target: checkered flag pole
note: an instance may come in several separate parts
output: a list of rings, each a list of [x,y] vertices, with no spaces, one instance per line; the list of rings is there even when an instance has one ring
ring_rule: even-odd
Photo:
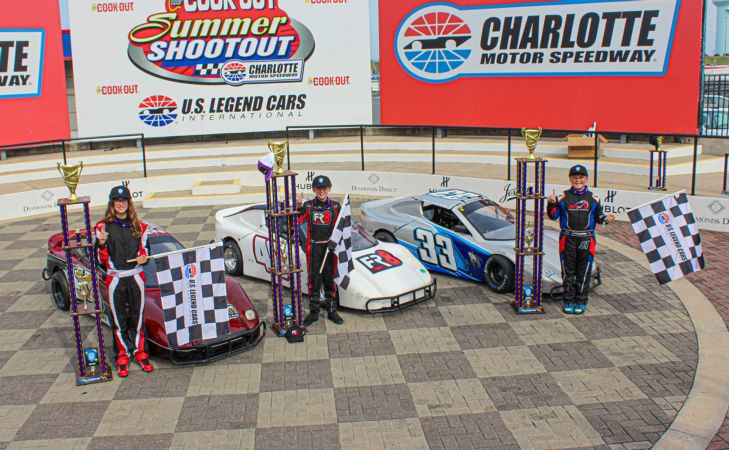
[[[647,257],[652,270],[660,284],[665,284],[691,273],[703,269],[705,265],[699,232],[685,192],[679,192],[633,209],[627,213],[642,248]]]
[[[219,246],[212,248],[208,246],[181,252],[173,253],[153,261],[156,267],[165,324],[169,347],[173,349],[185,344],[201,340],[213,339],[230,333],[228,313],[223,254],[223,248]]]
[[[328,244],[328,248],[334,255],[337,259],[337,273],[334,280],[341,288],[347,289],[350,281],[350,272],[354,269],[354,265],[352,255],[352,242],[351,237],[352,233],[351,222],[351,212],[349,194],[347,194],[345,198],[336,223]]]

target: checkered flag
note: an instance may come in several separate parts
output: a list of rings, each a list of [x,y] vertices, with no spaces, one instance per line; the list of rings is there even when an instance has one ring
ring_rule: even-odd
[[[216,338],[230,333],[227,305],[227,295],[224,274],[223,249],[219,246],[214,248],[206,247],[171,254],[154,260],[159,284],[165,324],[169,347],[174,348],[191,342]]]
[[[220,75],[220,70],[223,64],[219,63],[207,63],[205,64],[196,64],[194,74],[198,76],[216,76]]]
[[[334,255],[337,259],[337,274],[334,280],[341,288],[347,289],[350,281],[350,272],[354,269],[354,265],[352,255],[352,244],[351,237],[352,233],[351,220],[351,211],[348,193],[340,211],[333,231],[328,243],[328,248]]]
[[[690,273],[699,271],[705,267],[699,231],[696,225],[686,194],[682,192],[677,194],[670,195],[651,203],[630,210],[628,214],[634,230],[647,257],[652,270],[660,284],[665,284]]]

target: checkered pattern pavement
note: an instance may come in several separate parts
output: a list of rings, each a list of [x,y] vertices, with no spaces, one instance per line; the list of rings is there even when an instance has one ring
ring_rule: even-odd
[[[726,233],[721,233],[701,230],[702,245],[707,263],[705,270],[689,275],[688,279],[695,286],[708,298],[729,328],[729,279],[726,275],[726,269],[729,265],[729,256],[726,252]],[[605,229],[604,233],[609,237],[632,247],[639,248],[639,244],[629,225],[625,223],[617,223]],[[729,411],[727,411],[724,422],[717,434],[708,447],[709,450],[729,450]]]
[[[128,378],[85,387],[74,386],[71,319],[51,305],[48,287],[39,277],[45,262],[47,237],[59,229],[58,217],[12,223],[0,229],[0,448],[449,448],[648,448],[665,432],[685,400],[693,382],[697,353],[694,329],[678,298],[667,288],[658,286],[652,274],[617,253],[601,247],[598,257],[605,284],[593,293],[585,316],[563,316],[558,304],[546,299],[546,315],[516,317],[509,303],[512,297],[492,293],[480,284],[438,275],[438,294],[435,300],[395,314],[371,316],[345,311],[343,327],[322,319],[314,324],[304,344],[292,345],[269,334],[256,349],[207,365],[180,367],[154,357],[156,371],[147,375],[134,365]],[[207,243],[214,237],[214,208],[197,208],[141,210],[142,218],[172,231],[186,246]],[[262,316],[269,316],[269,286],[262,282],[239,278]],[[81,328],[85,336],[94,333],[90,319]]]

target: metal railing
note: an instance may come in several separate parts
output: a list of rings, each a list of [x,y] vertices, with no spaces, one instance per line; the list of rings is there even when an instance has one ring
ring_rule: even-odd
[[[431,130],[432,139],[431,146],[432,159],[431,164],[431,174],[436,174],[436,137],[438,129],[443,130],[446,135],[451,129],[464,130],[469,130],[492,133],[499,132],[507,135],[506,172],[506,179],[511,181],[512,146],[512,137],[520,135],[522,129],[512,128],[466,127],[448,127],[429,125],[370,125],[357,124],[353,125],[296,126],[290,126],[286,128],[286,136],[288,140],[292,132],[300,131],[349,129],[358,129],[360,137],[361,170],[365,170],[365,154],[364,141],[365,129],[412,129]],[[631,133],[620,131],[595,130],[592,134],[595,151],[592,159],[593,171],[593,187],[598,187],[600,154],[600,135],[611,135],[634,136],[659,135],[669,138],[693,138],[692,167],[691,195],[695,195],[696,189],[698,154],[698,139],[705,136],[697,134],[643,133]],[[551,129],[544,129],[544,134],[585,134],[585,130]],[[289,150],[287,163],[290,169],[290,152]]]
[[[127,134],[64,139],[37,141],[4,145],[0,146],[0,151],[4,156],[7,151],[60,146],[62,155],[63,164],[67,164],[67,145],[72,144],[132,140],[136,141],[137,147],[141,150],[143,172],[145,179],[147,176],[147,167],[145,141],[145,135],[141,133]]]

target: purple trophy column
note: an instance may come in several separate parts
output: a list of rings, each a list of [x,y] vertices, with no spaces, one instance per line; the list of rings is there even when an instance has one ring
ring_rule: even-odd
[[[650,155],[649,174],[649,189],[653,188],[654,178],[653,180],[654,166],[654,151],[650,151]]]
[[[279,329],[282,329],[284,324],[283,297],[283,292],[282,285],[283,279],[281,275],[282,269],[281,263],[282,255],[280,241],[281,232],[280,221],[280,206],[278,198],[278,193],[277,178],[273,176],[273,209],[275,213],[274,221],[275,225],[274,235],[275,245],[271,244],[276,250],[275,256],[276,262],[276,278],[277,282],[274,289],[277,291],[278,305],[278,316],[279,320],[278,325]],[[274,269],[272,263],[272,271]]]
[[[290,196],[290,176],[285,176],[285,204],[284,212],[288,215],[284,218],[287,222],[287,256],[287,272],[289,272],[290,296],[290,303],[295,317],[299,317],[296,308],[294,288],[293,259],[294,257],[293,252],[298,250],[296,245],[296,241],[292,244],[293,237],[291,228],[296,229],[295,216],[289,215],[294,209],[295,205],[295,197]],[[291,203],[291,198],[293,198],[294,202],[293,206]]]
[[[266,206],[267,214],[266,216],[269,235],[269,241],[268,245],[269,249],[270,269],[271,277],[272,297],[273,315],[273,320],[274,324],[279,324],[278,313],[278,306],[275,285],[276,287],[275,279],[275,275],[273,255],[273,233],[274,223],[272,203],[271,199],[274,183],[273,184],[273,178],[266,182]]]
[[[299,326],[303,326],[303,315],[301,289],[301,272],[297,270],[301,268],[300,260],[299,241],[299,236],[298,215],[293,215],[294,227],[294,258],[295,268],[297,271],[295,275],[295,285],[294,282],[294,278],[292,278],[292,289],[296,289],[296,318]],[[296,180],[294,174],[291,177],[291,192],[292,204],[295,208],[296,204],[297,195],[296,188]]]
[[[543,215],[544,203],[545,179],[545,162],[540,160],[536,164],[536,180],[535,185],[537,190],[536,194],[537,198],[535,206],[535,230],[537,242],[538,253],[535,257],[535,261],[533,270],[534,274],[535,297],[537,306],[541,306],[542,294],[542,279],[541,275],[542,271],[543,255],[543,223],[544,219]]]
[[[94,296],[94,306],[96,311],[100,311],[99,293],[98,288],[96,268],[96,260],[97,256],[95,246],[92,245],[89,252],[90,256],[90,265],[92,276],[92,284]],[[101,317],[100,313],[95,313],[99,348],[99,354],[101,361],[101,369],[102,373],[106,373],[106,365],[104,344],[103,335],[101,324]],[[93,241],[91,232],[89,204],[85,202],[84,207],[85,219],[87,235],[87,240],[89,244],[93,244]]]
[[[663,161],[663,171],[662,182],[661,186],[662,190],[666,190],[666,185],[667,179],[666,181],[667,175],[667,153],[665,150],[663,153],[662,151]]]
[[[75,282],[71,258],[71,251],[67,249],[66,252],[66,256],[69,285],[69,291],[71,303],[71,309],[73,313],[73,318],[79,368],[79,375],[83,377],[85,373],[82,354],[81,340],[79,323],[79,319],[77,315],[77,308],[75,290]],[[66,207],[65,205],[60,205],[64,247],[69,247],[68,222]]]

